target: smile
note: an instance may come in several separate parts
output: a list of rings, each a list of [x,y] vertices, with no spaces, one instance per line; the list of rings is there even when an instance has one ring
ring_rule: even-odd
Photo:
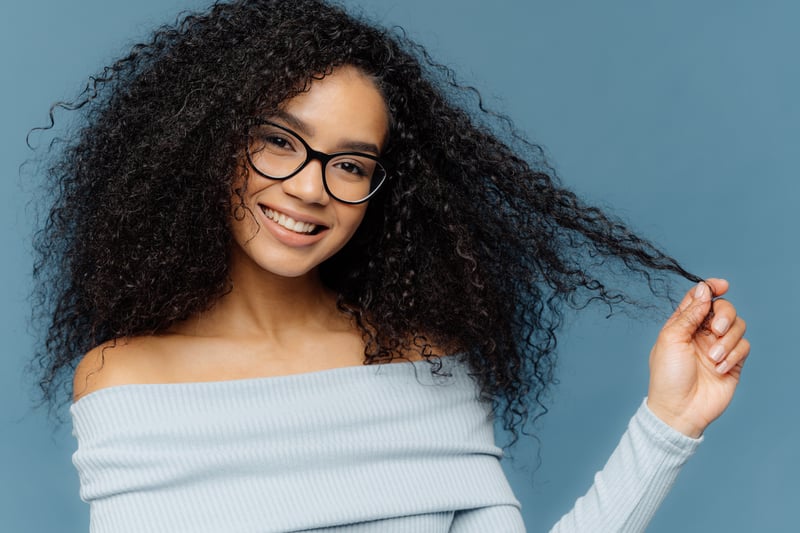
[[[304,234],[311,234],[315,232],[319,226],[315,224],[306,222],[298,221],[283,213],[273,210],[262,205],[260,207],[265,216],[279,225],[293,232]]]

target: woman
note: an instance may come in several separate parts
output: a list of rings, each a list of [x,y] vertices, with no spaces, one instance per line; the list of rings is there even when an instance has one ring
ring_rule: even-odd
[[[430,62],[420,47],[318,1],[262,1],[229,2],[165,28],[98,75],[79,101],[63,105],[83,112],[83,127],[50,168],[54,192],[51,214],[37,241],[41,310],[52,317],[40,358],[44,396],[54,401],[70,374],[82,498],[91,503],[92,531],[295,531],[313,529],[360,531],[524,531],[519,507],[500,469],[490,415],[499,415],[513,435],[543,408],[539,399],[551,381],[561,307],[598,299],[610,306],[635,302],[608,285],[609,272],[622,270],[651,282],[674,272],[696,282],[662,330],[651,353],[651,381],[647,397],[594,486],[554,528],[558,531],[642,531],[707,426],[727,408],[749,350],[743,321],[722,295],[729,289],[726,280],[696,278],[650,244],[558,185],[532,146],[516,138],[504,143],[485,114],[473,116],[455,104],[461,94],[447,70]]]

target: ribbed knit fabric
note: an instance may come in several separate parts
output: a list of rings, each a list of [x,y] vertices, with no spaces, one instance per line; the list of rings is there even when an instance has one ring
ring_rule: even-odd
[[[618,445],[602,470],[595,475],[593,485],[585,495],[577,500],[573,509],[552,528],[551,533],[596,532],[638,533],[644,531],[673,484],[681,468],[703,440],[703,437],[693,439],[680,433],[657,418],[647,406],[645,398]]]
[[[477,387],[462,359],[453,356],[440,359],[451,377],[434,377],[425,361],[339,368],[295,375],[218,382],[121,385],[93,392],[72,405],[73,433],[79,442],[73,460],[81,479],[81,498],[90,504],[91,533],[160,532],[276,532],[312,530],[369,533],[449,532],[454,533],[525,532],[519,505],[500,466],[502,451],[495,444],[489,405],[479,400]],[[699,442],[680,435],[657,419],[643,404],[603,472],[597,475],[594,486],[556,526],[553,531],[642,531],[670,486],[681,465]]]

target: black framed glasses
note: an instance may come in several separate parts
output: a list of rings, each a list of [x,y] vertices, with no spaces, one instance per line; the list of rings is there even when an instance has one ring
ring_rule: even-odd
[[[369,200],[386,181],[389,175],[387,164],[375,156],[359,152],[340,152],[328,154],[312,149],[304,139],[288,128],[263,119],[257,119],[248,127],[247,157],[250,164],[257,173],[267,178],[275,180],[285,180],[297,175],[311,160],[318,160],[322,165],[322,179],[324,188],[330,196],[341,202],[349,204],[358,204]]]

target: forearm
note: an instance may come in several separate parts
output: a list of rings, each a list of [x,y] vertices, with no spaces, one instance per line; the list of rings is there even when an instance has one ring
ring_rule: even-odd
[[[681,468],[703,440],[689,438],[669,426],[656,417],[643,402],[629,424],[628,428],[603,469],[595,475],[594,484],[585,495],[577,500],[572,510],[561,518],[550,532],[558,533],[597,531],[608,532],[641,532],[645,529],[674,482]]]

